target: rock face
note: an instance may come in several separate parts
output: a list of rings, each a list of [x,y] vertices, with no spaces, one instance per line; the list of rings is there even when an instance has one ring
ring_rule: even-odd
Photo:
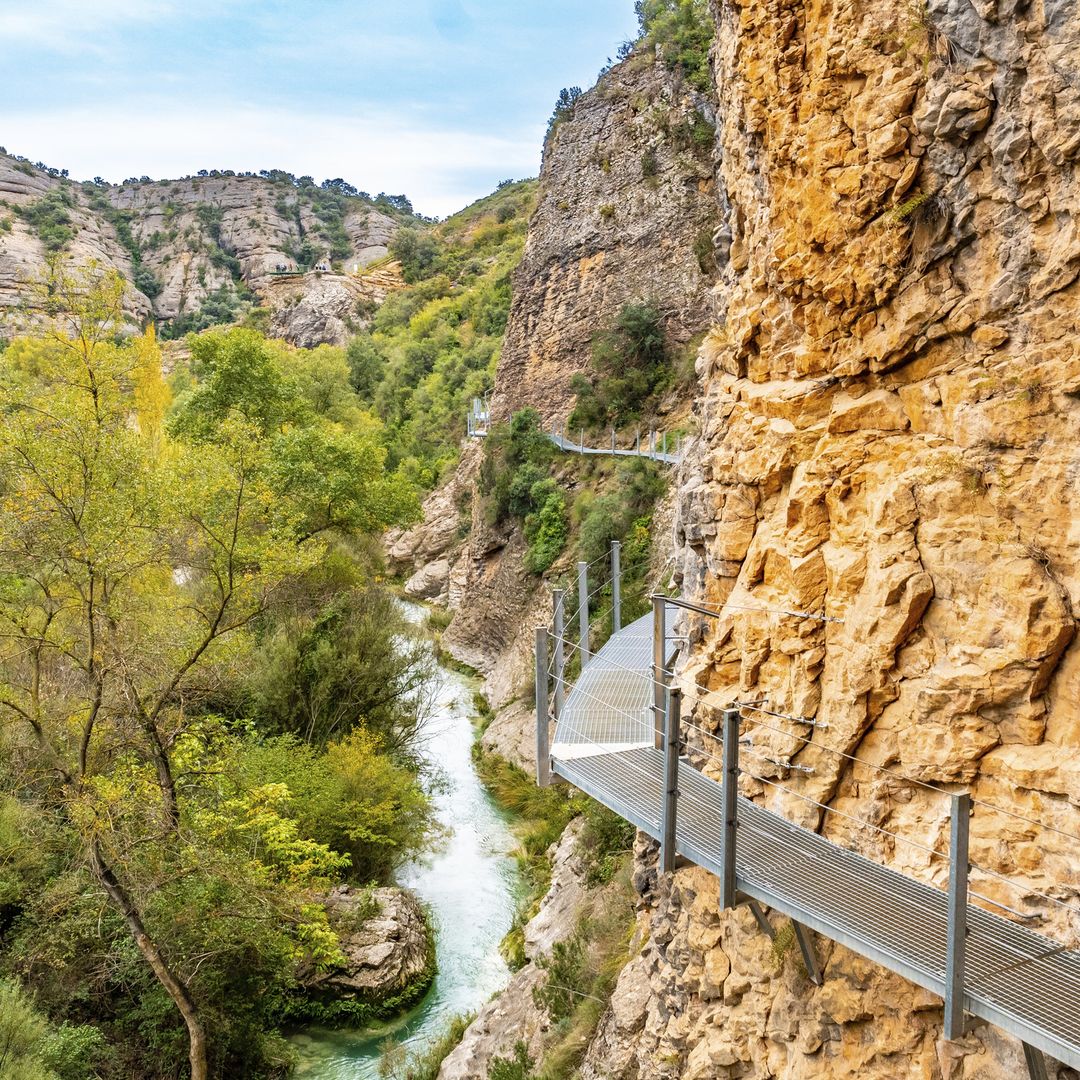
[[[523,261],[494,401],[497,416],[529,402],[551,417],[565,415],[570,377],[586,365],[588,334],[633,294],[673,283],[673,310],[703,310],[704,300],[688,269],[695,233],[715,212],[712,326],[698,354],[700,434],[680,471],[673,541],[683,593],[723,609],[719,618],[689,620],[681,666],[687,717],[700,729],[716,725],[715,703],[764,699],[781,718],[748,720],[743,794],[877,861],[942,886],[946,865],[918,847],[948,847],[948,798],[920,783],[973,792],[973,888],[1028,915],[1036,929],[1076,946],[1069,914],[1037,893],[1076,905],[1080,892],[1076,842],[1021,818],[1080,835],[1080,644],[1074,639],[1080,591],[1080,534],[1075,527],[1080,421],[1080,184],[1080,18],[1073,4],[932,1],[922,10],[890,0],[814,6],[797,0],[714,0],[716,96],[702,108],[717,120],[715,158],[670,206],[612,194],[630,181],[633,150],[605,148],[645,126],[647,113],[608,93],[613,80],[663,80],[663,74],[628,64],[584,99],[547,149],[544,190]],[[1025,1073],[1018,1043],[984,1024],[954,1043],[942,1039],[941,1001],[830,942],[816,939],[825,985],[810,985],[784,930],[774,946],[744,910],[718,913],[715,881],[699,869],[658,878],[650,848],[638,850],[643,953],[627,966],[580,1069],[586,1080],[673,1078],[1010,1080]],[[453,626],[463,649],[498,645],[490,670],[512,655],[531,610],[507,611],[516,568],[513,549],[480,531],[448,574],[448,593],[479,598],[478,611]],[[679,232],[670,247],[640,240],[650,216]],[[644,251],[668,261],[636,269],[619,260]]]
[[[184,180],[95,186],[75,184],[0,153],[0,197],[12,212],[0,205],[0,221],[9,220],[10,231],[0,231],[0,308],[17,306],[26,296],[25,283],[40,273],[47,253],[35,230],[17,214],[51,192],[65,194],[72,204],[67,211],[75,234],[67,249],[76,265],[92,259],[134,281],[132,257],[117,231],[118,214],[125,218],[132,238],[140,246],[142,267],[156,278],[161,292],[152,299],[132,287],[127,300],[133,326],[151,317],[165,321],[196,310],[215,291],[244,285],[270,309],[270,331],[300,346],[344,342],[391,290],[404,284],[394,263],[367,272],[367,264],[384,258],[399,221],[362,200],[350,199],[341,226],[350,250],[338,273],[315,271],[286,277],[275,273],[281,267],[296,267],[293,253],[306,241],[314,246],[321,264],[331,264],[326,225],[308,192],[258,177],[224,176],[193,177]]]
[[[331,925],[338,934],[345,963],[329,972],[311,973],[301,978],[309,992],[326,1001],[354,1000],[377,1004],[433,977],[431,934],[421,906],[412,893],[396,888],[378,888],[371,893],[340,885],[331,892],[326,902]],[[372,899],[377,907],[376,914],[364,917],[363,909]]]
[[[732,243],[713,297],[720,316],[699,353],[701,439],[681,471],[676,541],[684,593],[726,609],[719,618],[692,622],[683,675],[696,725],[713,728],[718,715],[702,701],[766,700],[776,712],[817,722],[747,719],[748,772],[783,784],[790,794],[746,776],[742,792],[790,818],[908,874],[943,885],[945,864],[868,826],[941,850],[948,846],[948,799],[915,783],[937,783],[1074,834],[1080,833],[1080,778],[1071,763],[1080,747],[1080,647],[1074,639],[1080,588],[1080,539],[1074,525],[1080,421],[1080,252],[1076,227],[1080,130],[1076,83],[1080,20],[1073,6],[932,2],[916,18],[910,5],[859,0],[840,5],[724,0],[715,4],[719,195]],[[747,913],[717,914],[714,881],[689,870],[655,901],[647,959],[624,973],[626,1002],[606,1019],[584,1075],[622,1077],[931,1077],[1003,1080],[1024,1074],[1016,1043],[984,1024],[956,1044],[942,1042],[940,1002],[820,939],[826,986],[809,987],[790,957],[778,964]],[[974,889],[1032,915],[1035,927],[1075,945],[1067,913],[1033,893],[1076,903],[1080,878],[1075,842],[980,806],[972,819],[972,861],[1020,882],[1017,890],[976,870]],[[827,804],[869,826],[820,812],[813,802]]]
[[[574,374],[589,368],[591,336],[610,324],[626,301],[653,301],[665,312],[665,329],[672,344],[684,343],[706,327],[718,216],[714,187],[711,129],[714,105],[685,87],[663,67],[635,58],[616,66],[575,103],[572,117],[558,126],[546,145],[538,206],[531,223],[524,256],[515,274],[513,302],[491,407],[498,420],[527,405],[538,408],[546,419],[564,419],[574,403],[569,384]]]

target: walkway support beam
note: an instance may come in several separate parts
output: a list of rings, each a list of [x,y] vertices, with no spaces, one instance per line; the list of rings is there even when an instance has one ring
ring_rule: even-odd
[[[670,687],[667,694],[667,705],[665,721],[664,766],[665,780],[662,811],[660,860],[663,873],[672,873],[676,868],[676,836],[678,792],[678,769],[680,753],[681,699],[682,695],[680,687]]]
[[[1048,1072],[1043,1052],[1023,1042],[1025,1060],[1030,1080],[1049,1080]]]
[[[663,750],[664,721],[666,710],[666,598],[662,596],[653,596],[653,677],[654,745],[657,750]]]
[[[968,793],[952,795],[950,841],[950,871],[948,897],[948,919],[947,936],[948,948],[945,995],[944,1036],[950,1040],[961,1038],[965,1034],[964,995],[968,904],[969,840],[971,797]]]
[[[621,628],[621,542],[613,541],[611,547],[611,567],[612,589],[613,620],[612,633],[617,633]]]
[[[796,938],[799,944],[807,974],[811,981],[818,986],[823,985],[823,979],[810,936],[810,931],[800,922],[793,920],[792,924]]]
[[[554,683],[554,705],[553,714],[557,723],[562,717],[565,694],[565,591],[557,588],[553,593],[553,633],[554,661],[553,667]]]
[[[589,612],[588,579],[588,564],[580,560],[577,565],[578,578],[579,624],[579,644],[581,656],[581,667],[583,671],[590,658],[589,643],[589,631],[590,627]]]
[[[551,778],[550,769],[549,722],[548,699],[548,632],[546,627],[537,627],[535,631],[535,697],[536,719],[536,775],[537,785],[542,788],[549,787]]]
[[[736,847],[740,712],[737,708],[730,708],[723,711],[723,737],[721,795],[722,821],[721,866],[719,903],[721,910],[728,910],[735,907],[738,902],[736,883]]]

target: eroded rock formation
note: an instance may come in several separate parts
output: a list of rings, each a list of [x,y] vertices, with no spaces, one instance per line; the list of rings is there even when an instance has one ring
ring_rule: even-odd
[[[27,300],[26,283],[42,273],[47,251],[36,229],[19,215],[51,193],[65,196],[73,236],[65,249],[76,265],[92,260],[136,282],[131,253],[118,234],[116,211],[123,213],[132,238],[139,244],[142,268],[156,279],[160,292],[151,298],[132,286],[126,305],[133,328],[148,319],[167,320],[195,311],[219,289],[234,290],[240,282],[270,310],[270,332],[300,346],[345,342],[389,292],[404,285],[396,264],[383,260],[399,222],[376,207],[351,199],[341,225],[351,253],[341,261],[340,272],[331,273],[325,229],[312,204],[290,184],[277,184],[259,177],[223,176],[192,177],[184,180],[97,186],[76,184],[0,153],[0,224],[0,278],[0,313]],[[294,253],[306,239],[327,269],[289,276],[278,275],[280,267],[296,268]],[[378,268],[366,273],[367,264],[378,261]]]

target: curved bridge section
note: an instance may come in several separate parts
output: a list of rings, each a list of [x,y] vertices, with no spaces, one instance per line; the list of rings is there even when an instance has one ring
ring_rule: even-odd
[[[551,773],[585,792],[660,842],[662,869],[675,869],[677,859],[701,866],[719,877],[720,907],[749,904],[764,932],[773,933],[765,908],[793,919],[810,977],[820,980],[808,927],[944,998],[947,1038],[962,1036],[969,1015],[994,1024],[1021,1039],[1032,1080],[1048,1076],[1041,1052],[1080,1070],[1080,953],[967,900],[967,796],[955,796],[950,892],[942,891],[869,860],[738,795],[739,712],[725,711],[722,784],[705,776],[683,756],[679,726],[680,692],[660,686],[672,642],[665,631],[674,601],[656,603],[654,613],[617,630],[594,656],[585,655],[584,669],[571,688],[562,681],[564,646],[581,650],[579,645],[538,630],[538,649],[555,654],[557,718],[548,711],[547,663],[538,666],[538,716],[556,720],[549,761]],[[547,723],[538,725],[538,753],[546,753]],[[547,768],[537,768],[543,783]]]

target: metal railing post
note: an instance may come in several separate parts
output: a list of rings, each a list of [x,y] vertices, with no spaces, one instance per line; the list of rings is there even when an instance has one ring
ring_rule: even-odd
[[[612,606],[612,630],[613,634],[621,630],[621,542],[613,541],[611,547]]]
[[[641,451],[641,436],[640,429],[638,429],[636,434],[636,438],[635,449],[636,453],[640,455]]]
[[[666,598],[662,596],[653,596],[653,670],[654,692],[654,745],[657,750],[663,749],[663,730],[666,700]]]
[[[616,428],[612,427],[611,432],[611,447],[612,453],[614,456],[616,449],[616,434],[615,429]]]
[[[565,591],[557,588],[553,593],[554,662],[553,671],[555,684],[554,691],[554,716],[557,723],[562,715],[565,692],[565,613]]]
[[[584,431],[583,427],[580,431],[579,451],[582,452],[584,451]]]
[[[550,760],[548,694],[547,678],[548,664],[548,632],[546,627],[537,627],[535,633],[535,696],[536,718],[536,782],[539,787],[544,788],[550,785]]]
[[[588,564],[582,560],[577,563],[578,575],[579,627],[579,644],[581,656],[581,666],[582,672],[590,658],[589,643],[589,633],[590,627],[588,601]]]
[[[721,792],[722,822],[721,867],[719,905],[722,910],[732,909],[736,904],[736,849],[740,711],[736,708],[730,708],[723,711],[723,735]]]
[[[971,797],[968,792],[952,796],[950,831],[950,870],[948,896],[948,949],[945,994],[944,1037],[950,1040],[961,1038],[965,1031],[964,1000],[969,862],[969,844]]]
[[[678,791],[678,768],[680,753],[681,693],[679,687],[670,687],[667,694],[667,706],[665,720],[664,764],[665,780],[662,811],[660,863],[663,873],[672,873],[676,866],[676,835]]]
[[[667,451],[667,434],[665,430],[662,434],[662,448],[661,453],[666,455]]]

